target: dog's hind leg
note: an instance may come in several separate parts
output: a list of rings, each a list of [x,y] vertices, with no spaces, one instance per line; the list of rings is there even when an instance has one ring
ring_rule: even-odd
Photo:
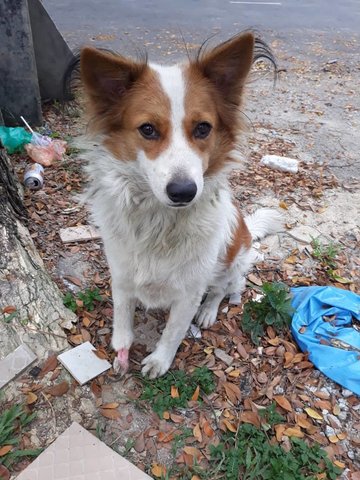
[[[207,294],[205,299],[201,305],[196,315],[196,321],[199,326],[203,328],[208,328],[214,324],[216,320],[218,312],[219,307],[221,302],[225,296],[226,292],[224,288],[218,287],[211,287]]]

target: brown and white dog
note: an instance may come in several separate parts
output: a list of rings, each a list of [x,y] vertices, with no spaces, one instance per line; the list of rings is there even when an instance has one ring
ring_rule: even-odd
[[[117,352],[115,368],[127,371],[129,350],[134,340],[133,325],[134,310],[138,301],[148,308],[170,308],[170,316],[155,351],[144,359],[142,372],[153,378],[164,374],[169,368],[180,344],[194,318],[202,328],[211,326],[216,320],[219,304],[225,295],[243,290],[246,274],[257,257],[251,241],[280,230],[282,222],[281,215],[275,210],[263,208],[244,219],[233,202],[227,176],[238,156],[237,148],[242,127],[239,112],[246,80],[256,55],[254,51],[255,39],[252,33],[247,32],[237,36],[209,51],[200,53],[195,60],[172,66],[165,66],[132,60],[119,55],[85,47],[81,53],[80,65],[81,77],[87,98],[93,136],[87,157],[89,161],[87,169],[90,179],[87,197],[95,222],[99,226],[111,272],[114,315],[112,346]]]

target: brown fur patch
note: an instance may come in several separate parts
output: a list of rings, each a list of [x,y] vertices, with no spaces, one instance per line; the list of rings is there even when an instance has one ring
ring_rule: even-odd
[[[168,146],[171,134],[170,115],[170,101],[161,86],[157,73],[145,64],[140,64],[124,58],[92,49],[85,49],[82,54],[81,71],[88,99],[88,110],[91,117],[89,126],[93,132],[105,134],[104,144],[116,158],[123,160],[135,160],[139,150],[144,151],[149,159],[155,159]],[[141,135],[137,128],[146,123],[151,123],[159,134],[159,138],[148,140]]]
[[[184,128],[190,143],[197,149],[203,160],[205,175],[209,176],[217,173],[231,160],[230,153],[234,148],[237,136],[243,128],[239,112],[242,100],[243,88],[252,63],[254,43],[253,34],[247,33],[238,36],[220,45],[208,53],[199,56],[196,61],[191,63],[186,72],[187,88],[185,103],[185,110],[186,118]],[[195,122],[208,121],[214,127],[208,138],[202,140],[194,139],[192,135],[192,128]]]
[[[252,237],[242,216],[240,212],[238,212],[238,221],[237,226],[233,234],[232,242],[228,245],[226,254],[225,259],[225,266],[230,267],[239,252],[241,248],[250,249],[252,242]]]

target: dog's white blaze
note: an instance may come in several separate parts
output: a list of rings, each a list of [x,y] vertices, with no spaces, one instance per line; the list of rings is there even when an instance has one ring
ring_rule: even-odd
[[[146,158],[145,154],[140,157],[141,166],[145,169],[154,193],[160,201],[166,204],[171,203],[166,193],[166,187],[169,182],[176,177],[181,177],[186,178],[195,182],[197,186],[197,193],[196,198],[201,195],[203,187],[203,174],[202,159],[190,145],[184,133],[185,106],[186,84],[181,66],[163,66],[152,64],[151,68],[157,72],[161,86],[168,97],[170,102],[171,114],[170,122],[171,136],[168,148],[160,154],[158,158],[150,160]]]

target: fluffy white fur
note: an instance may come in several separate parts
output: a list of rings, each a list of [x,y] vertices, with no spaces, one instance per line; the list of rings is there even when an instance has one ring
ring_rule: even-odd
[[[184,109],[182,105],[184,93],[181,69],[177,67],[165,68],[156,67],[164,87],[171,100],[174,133],[170,147],[157,160],[148,160],[142,152],[136,162],[116,159],[102,146],[101,139],[89,149],[87,171],[90,181],[85,200],[90,204],[94,220],[100,228],[111,272],[114,307],[114,319],[112,345],[116,352],[129,349],[134,339],[133,320],[136,303],[140,301],[147,308],[170,308],[170,317],[154,352],[144,359],[142,372],[153,378],[164,374],[170,366],[178,348],[194,317],[203,328],[212,325],[216,319],[219,304],[225,295],[243,289],[245,284],[244,276],[258,257],[254,249],[241,250],[230,268],[225,268],[222,262],[237,222],[237,212],[232,200],[225,172],[211,178],[203,178],[200,161],[182,134],[181,125]],[[198,187],[198,194],[188,208],[171,208],[165,192],[166,183],[179,171],[194,179]],[[278,212],[268,209],[262,209],[245,219],[254,239],[279,230],[281,218]],[[207,291],[206,300],[200,304]]]

